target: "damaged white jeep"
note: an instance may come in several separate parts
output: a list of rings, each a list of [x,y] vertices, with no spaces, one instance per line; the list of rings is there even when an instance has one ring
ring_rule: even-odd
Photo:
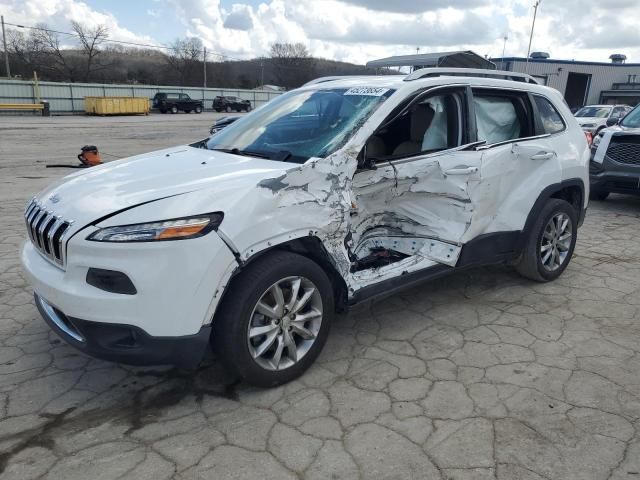
[[[557,91],[536,84],[532,78],[510,72],[426,69],[405,76],[324,78],[281,96],[198,145],[181,146],[117,161],[73,174],[37,195],[25,209],[28,237],[20,257],[35,292],[36,304],[47,323],[70,344],[96,357],[134,364],[172,364],[184,367],[196,367],[211,344],[220,362],[251,384],[277,386],[302,374],[322,351],[335,310],[471,266],[510,262],[526,277],[543,282],[555,279],[567,268],[587,206],[589,149],[583,133]]]

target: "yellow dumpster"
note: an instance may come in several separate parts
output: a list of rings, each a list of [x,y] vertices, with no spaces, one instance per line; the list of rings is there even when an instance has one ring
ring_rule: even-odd
[[[149,99],[145,97],[84,97],[85,105],[85,113],[95,115],[118,115],[149,114]]]

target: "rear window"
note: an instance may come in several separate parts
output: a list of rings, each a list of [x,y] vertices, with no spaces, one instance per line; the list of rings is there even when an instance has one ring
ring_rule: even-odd
[[[540,120],[545,133],[552,134],[561,132],[566,128],[565,124],[561,116],[551,102],[545,98],[536,95],[534,98],[538,111]]]

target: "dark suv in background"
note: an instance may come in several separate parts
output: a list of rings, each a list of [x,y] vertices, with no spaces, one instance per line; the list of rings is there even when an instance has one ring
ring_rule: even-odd
[[[153,99],[153,108],[159,109],[161,113],[168,113],[166,112],[177,113],[182,110],[186,113],[190,113],[194,111],[199,114],[203,111],[203,102],[199,100],[191,99],[190,96],[184,93],[160,92],[155,95]]]
[[[615,125],[600,132],[594,139],[591,149],[590,173],[591,199],[602,200],[606,199],[609,193],[640,194],[640,104]]]
[[[250,112],[252,108],[251,102],[248,100],[244,100],[238,97],[232,96],[216,96],[213,101],[212,106],[214,110],[218,112],[224,111],[228,112],[235,111],[239,112],[242,111]]]

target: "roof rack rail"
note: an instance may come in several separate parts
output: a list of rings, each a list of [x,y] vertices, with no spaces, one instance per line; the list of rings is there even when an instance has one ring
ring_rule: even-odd
[[[443,76],[462,76],[473,77],[496,78],[518,81],[527,83],[540,84],[532,76],[522,73],[507,71],[482,69],[462,68],[422,68],[407,75],[403,81],[411,81],[424,78]]]
[[[343,76],[331,76],[321,77],[310,81],[302,85],[303,87],[306,86],[337,80],[346,79],[359,79],[364,78],[362,79],[368,78],[375,77],[375,75],[364,75],[366,76],[358,75],[347,75]]]

